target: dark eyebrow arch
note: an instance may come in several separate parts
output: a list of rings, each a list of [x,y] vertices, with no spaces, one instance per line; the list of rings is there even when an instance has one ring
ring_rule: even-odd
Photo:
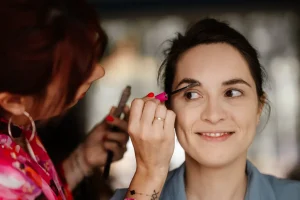
[[[226,81],[221,84],[225,86],[226,86],[238,84],[244,84],[250,87],[251,89],[251,85],[247,82],[242,79],[238,78],[234,79],[231,79]]]
[[[176,90],[180,85],[185,84],[192,84],[195,85],[193,84],[201,86],[202,84],[197,80],[190,78],[185,78],[181,80],[177,85],[175,89]]]
[[[176,89],[172,92],[171,91],[171,95],[175,94],[181,91],[191,87],[197,86],[201,86],[203,84],[197,80],[190,78],[184,78],[177,84]],[[238,84],[244,84],[251,88],[251,85],[242,79],[240,78],[234,78],[236,79],[231,79],[223,82],[222,85],[224,86],[228,86]],[[178,89],[177,88],[183,84],[188,84],[188,85],[182,88]]]

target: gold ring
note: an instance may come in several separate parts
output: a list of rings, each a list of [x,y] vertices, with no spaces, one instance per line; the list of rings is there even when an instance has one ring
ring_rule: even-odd
[[[154,117],[154,120],[164,121],[166,119],[159,117]]]

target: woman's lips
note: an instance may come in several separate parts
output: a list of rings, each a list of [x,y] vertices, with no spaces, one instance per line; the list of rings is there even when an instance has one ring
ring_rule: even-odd
[[[219,131],[215,132],[197,132],[198,135],[200,135],[200,137],[208,141],[224,141],[228,139],[228,138],[234,134],[234,132],[232,131],[226,132],[228,131]]]

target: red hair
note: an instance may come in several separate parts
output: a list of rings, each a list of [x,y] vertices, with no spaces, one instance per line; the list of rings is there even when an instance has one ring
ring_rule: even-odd
[[[99,20],[95,11],[83,0],[2,0],[0,3],[0,24],[1,28],[0,35],[0,92],[8,92],[13,94],[26,95],[30,95],[41,97],[45,96],[45,92],[49,83],[57,77],[61,77],[61,91],[57,92],[58,103],[63,101],[63,105],[70,104],[73,100],[80,85],[87,80],[95,66],[95,62],[102,56],[107,43],[107,37],[99,24]]]

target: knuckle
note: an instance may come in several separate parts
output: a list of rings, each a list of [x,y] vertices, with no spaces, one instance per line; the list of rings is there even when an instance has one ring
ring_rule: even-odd
[[[143,100],[139,98],[135,98],[132,102],[132,106],[137,105],[143,104],[145,102]]]
[[[114,149],[118,149],[118,144],[114,142],[113,144],[112,142],[112,148]]]
[[[139,139],[144,142],[146,142],[150,140],[151,140],[151,135],[147,132],[141,132]]]
[[[131,126],[131,123],[128,127],[128,134],[130,135],[134,135],[136,131],[136,129],[134,125],[132,124]]]
[[[148,138],[147,134],[141,134],[140,138],[139,139],[144,142],[148,141],[149,140],[149,136]]]
[[[125,144],[126,144],[128,140],[128,136],[126,135],[124,135],[122,139],[122,143]]]
[[[151,100],[157,105],[160,105],[160,100],[156,99]]]
[[[158,109],[163,111],[167,110],[165,106],[161,104],[159,104],[158,107]]]
[[[156,103],[154,101],[150,100],[146,102],[145,105],[147,107],[155,107],[156,105]]]
[[[176,115],[174,111],[170,110],[168,110],[167,113],[169,115],[172,117],[175,117]]]
[[[109,144],[108,146],[107,142],[104,142],[103,146],[106,148],[109,148]]]
[[[161,104],[161,101],[155,98],[151,100],[157,104]]]

